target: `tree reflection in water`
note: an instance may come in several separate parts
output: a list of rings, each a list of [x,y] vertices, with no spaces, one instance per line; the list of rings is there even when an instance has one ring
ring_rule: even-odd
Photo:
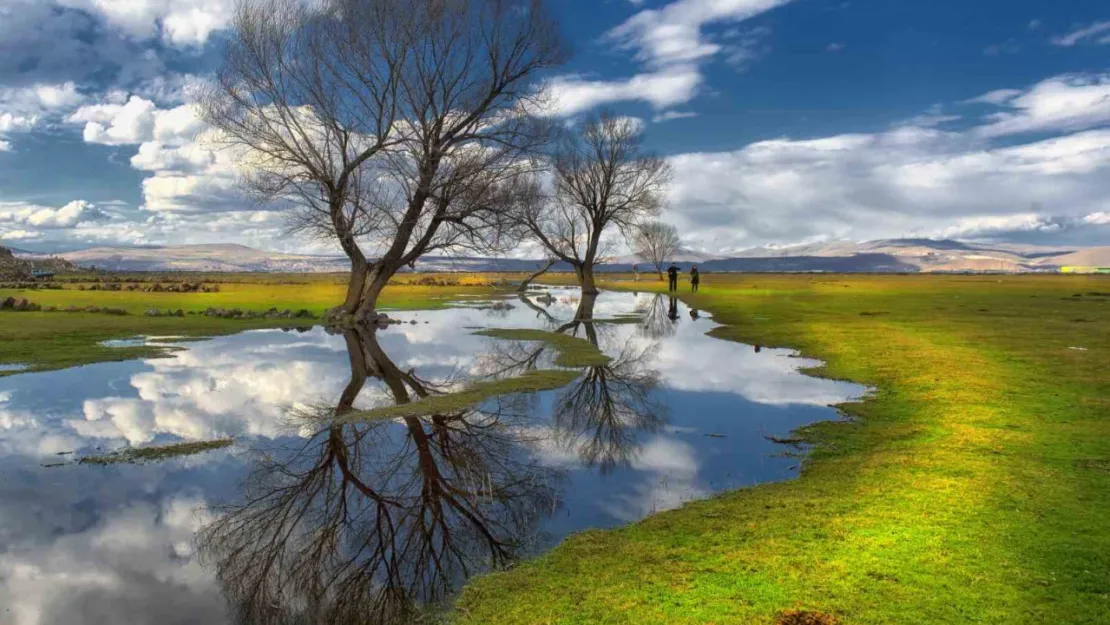
[[[495,410],[464,410],[457,413],[370,423],[345,423],[335,419],[349,411],[370,377],[380,379],[398,404],[435,392],[426,382],[396,366],[382,350],[372,329],[346,332],[352,377],[335,408],[324,408],[300,417],[304,424],[322,424],[315,433],[295,445],[257,451],[242,501],[217,510],[223,515],[198,536],[201,557],[214,565],[236,619],[244,623],[397,623],[410,621],[417,607],[439,601],[469,574],[510,562],[534,535],[539,521],[553,510],[558,473],[537,464],[522,433],[524,414],[508,401]]]
[[[556,394],[552,428],[555,444],[574,453],[585,466],[597,469],[604,474],[631,464],[639,450],[639,434],[657,432],[666,421],[666,409],[651,397],[658,384],[660,374],[648,366],[658,346],[654,341],[639,344],[629,341],[621,345],[618,353],[606,365],[586,367],[581,378]],[[484,373],[492,377],[518,376],[537,367],[549,347],[545,344],[504,341],[497,343],[483,363]],[[596,295],[581,298],[572,321],[553,327],[554,332],[585,339],[598,348],[605,347],[605,336],[612,325],[595,320]]]

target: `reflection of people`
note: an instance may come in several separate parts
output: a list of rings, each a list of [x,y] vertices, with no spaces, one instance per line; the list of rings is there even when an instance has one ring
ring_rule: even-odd
[[[700,275],[697,266],[693,265],[690,271],[690,276],[691,286],[692,292],[697,292],[699,287],[700,279]]]
[[[696,309],[691,308],[690,313],[691,318],[695,320],[699,319],[699,311]]]
[[[667,271],[669,278],[669,291],[673,292],[677,291],[677,283],[679,268],[673,263],[668,267]]]
[[[756,353],[760,353],[762,349],[762,346],[757,344],[754,346],[754,350]]]
[[[633,263],[632,270],[634,274],[634,281],[638,282],[639,278],[639,274],[638,265],[634,264]]]
[[[668,318],[673,322],[678,321],[678,310],[677,303],[678,301],[676,297],[672,296],[669,299],[669,307]]]

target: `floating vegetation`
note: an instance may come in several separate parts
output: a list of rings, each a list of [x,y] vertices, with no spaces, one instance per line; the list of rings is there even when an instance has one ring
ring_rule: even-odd
[[[149,462],[154,462],[177,457],[184,457],[230,446],[234,443],[232,438],[207,441],[188,442],[157,446],[130,448],[120,451],[102,455],[86,456],[78,460],[79,464],[110,465],[115,464],[133,464]]]

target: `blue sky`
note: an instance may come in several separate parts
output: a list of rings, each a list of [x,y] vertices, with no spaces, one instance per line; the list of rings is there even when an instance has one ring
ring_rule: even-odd
[[[975,238],[1056,245],[1110,245],[1110,4],[1089,1],[953,0],[566,0],[551,2],[576,53],[568,65],[547,78],[568,124],[602,106],[644,120],[648,145],[671,158],[676,174],[663,218],[679,227],[688,246],[719,254],[759,245],[908,236]],[[95,245],[232,242],[285,251],[329,251],[284,235],[280,212],[247,202],[238,191],[235,160],[195,140],[200,127],[187,101],[188,86],[214,70],[235,0],[0,0],[0,245],[55,251]]]

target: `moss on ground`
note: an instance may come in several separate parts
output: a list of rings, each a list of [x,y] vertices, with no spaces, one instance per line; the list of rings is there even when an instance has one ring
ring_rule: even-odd
[[[474,579],[460,597],[455,620],[463,624],[736,624],[780,622],[785,613],[821,613],[846,624],[1053,623],[1106,623],[1110,602],[1110,398],[1110,298],[1087,294],[1110,292],[1110,278],[1056,276],[966,276],[704,275],[700,293],[681,297],[725,325],[713,333],[723,339],[796,348],[827,363],[812,373],[869,384],[878,391],[866,401],[842,406],[850,421],[817,423],[798,432],[815,447],[799,479],[730,492],[611,531],[590,531],[572,536],[548,554],[507,571]],[[608,287],[647,290],[645,284],[610,279]]]
[[[134,447],[120,451],[101,455],[86,456],[78,459],[79,464],[107,465],[155,462],[167,459],[193,455],[234,445],[233,439],[219,439],[217,440],[179,443],[158,446]]]

